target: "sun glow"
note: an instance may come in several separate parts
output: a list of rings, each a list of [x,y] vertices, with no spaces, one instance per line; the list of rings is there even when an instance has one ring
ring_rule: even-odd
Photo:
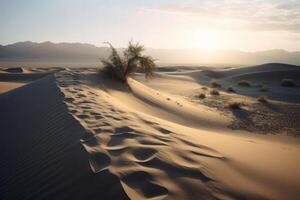
[[[207,49],[216,49],[223,48],[224,42],[223,37],[225,36],[220,32],[216,31],[204,30],[196,30],[198,31],[194,31],[191,33],[191,37],[189,38],[190,42],[192,48]]]

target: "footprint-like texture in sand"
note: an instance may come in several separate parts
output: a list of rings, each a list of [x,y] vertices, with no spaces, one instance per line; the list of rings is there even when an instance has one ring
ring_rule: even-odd
[[[241,199],[245,197],[249,199],[272,199],[274,193],[269,193],[264,191],[274,191],[269,179],[264,182],[255,176],[248,176],[252,173],[257,176],[263,168],[254,170],[249,173],[245,167],[234,166],[236,159],[245,162],[241,155],[248,155],[246,150],[253,147],[245,147],[238,142],[242,140],[214,133],[214,131],[227,131],[227,119],[212,110],[202,107],[198,109],[184,100],[173,96],[157,95],[157,92],[133,80],[129,80],[129,84],[132,90],[128,90],[128,86],[116,83],[112,83],[104,78],[99,80],[98,74],[89,71],[83,72],[74,72],[70,69],[58,73],[57,81],[63,94],[65,103],[71,115],[84,127],[85,133],[81,138],[81,144],[89,155],[87,160],[94,175],[109,174],[117,178],[127,196],[132,199],[173,199]],[[230,144],[234,145],[239,144],[239,148],[244,149],[240,155],[233,152]],[[242,192],[236,189],[237,185],[243,188]],[[238,184],[231,184],[236,180]],[[197,116],[193,117],[194,110]]]
[[[122,177],[122,182],[126,189],[125,190],[133,191],[138,193],[138,196],[146,198],[150,198],[161,199],[165,198],[168,193],[168,190],[164,187],[160,185],[155,183],[154,178],[148,173],[144,171],[135,171],[130,173],[129,173]]]
[[[105,154],[106,153],[98,152],[93,152],[95,153],[90,153],[90,156],[89,161],[92,169],[94,173],[97,173],[105,169],[110,165],[111,161],[110,157]]]
[[[212,180],[212,179],[203,173],[200,167],[195,167],[195,163],[200,162],[193,158],[201,155],[214,157],[213,155],[205,155],[210,150],[203,151],[203,146],[197,145],[187,139],[183,139],[177,135],[166,126],[151,118],[147,119],[137,113],[128,112],[118,105],[110,95],[104,91],[78,83],[75,85],[68,85],[71,81],[64,82],[66,77],[61,76],[60,80],[64,86],[62,90],[64,93],[66,103],[70,109],[70,113],[77,119],[86,130],[86,134],[82,137],[81,141],[86,150],[89,154],[89,161],[91,169],[95,173],[101,173],[107,171],[118,176],[125,191],[130,198],[135,199],[162,199],[168,196],[172,199],[188,197],[188,195],[181,191],[181,179],[185,177],[195,179],[204,184]],[[182,147],[178,148],[175,144],[188,145],[194,148],[194,151]],[[173,152],[178,155],[168,159],[164,159],[163,157]],[[180,191],[183,193],[176,197],[176,193]],[[165,186],[165,182],[171,182]]]
[[[134,149],[132,153],[132,154],[137,160],[137,162],[146,162],[153,158],[157,152],[158,151],[152,148],[146,148],[142,147],[140,148]]]

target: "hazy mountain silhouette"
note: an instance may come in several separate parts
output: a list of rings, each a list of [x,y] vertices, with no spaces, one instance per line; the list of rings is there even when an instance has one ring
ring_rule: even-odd
[[[100,64],[99,59],[107,57],[109,54],[109,48],[105,47],[97,47],[91,44],[77,43],[54,43],[50,42],[36,43],[28,41],[24,42],[20,42],[4,46],[0,45],[0,65],[15,64],[29,64],[39,63],[51,65],[51,64],[66,63],[69,65],[76,64],[80,65],[91,64]],[[160,64],[167,64],[182,65],[186,64],[191,65],[216,64],[222,64],[245,65],[266,63],[273,62],[277,62],[291,64],[300,65],[300,52],[290,52],[283,50],[273,50],[253,52],[244,52],[236,50],[223,50],[205,51],[193,49],[153,49],[147,49],[147,53],[156,58]]]
[[[105,47],[97,47],[93,45],[88,44],[76,43],[57,43],[57,44],[50,42],[36,43],[27,41],[25,42],[20,42],[13,44],[0,47],[0,58],[27,58],[31,59],[34,58],[39,59],[43,58],[66,59],[92,59],[99,58],[100,55],[106,53],[108,49]]]

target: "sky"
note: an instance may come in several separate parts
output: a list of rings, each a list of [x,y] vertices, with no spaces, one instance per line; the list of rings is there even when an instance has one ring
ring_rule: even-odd
[[[41,42],[45,41],[60,42],[75,42],[88,43],[103,47],[103,42],[109,41],[117,47],[125,47],[129,40],[139,41],[149,48],[181,49],[185,48],[208,49],[236,49],[246,51],[256,51],[272,49],[284,49],[290,51],[300,50],[300,0],[179,0],[0,0],[0,44],[4,45],[22,41],[28,41]]]

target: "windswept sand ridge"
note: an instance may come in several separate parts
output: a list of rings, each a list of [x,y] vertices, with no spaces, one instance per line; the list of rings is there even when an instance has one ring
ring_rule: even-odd
[[[85,131],[68,112],[67,108],[63,103],[63,96],[56,85],[53,74],[16,89],[0,95],[0,127],[1,131],[0,150],[1,163],[0,168],[0,199],[99,199],[99,195],[105,199],[125,199],[127,198],[116,176],[106,172],[97,175],[93,174],[89,166],[88,159],[88,155],[80,143],[80,138],[84,135]],[[106,180],[105,182],[99,180]]]
[[[3,93],[16,88],[20,87],[24,85],[24,83],[14,82],[6,82],[0,81],[0,93]]]
[[[52,73],[54,73],[58,70],[48,70],[46,69],[41,71],[34,69],[30,69],[24,68],[18,67],[20,68],[0,68],[0,93],[6,92],[12,89],[20,87],[30,82],[44,77]]]
[[[299,69],[291,70],[284,70],[272,71],[256,72],[241,74],[242,75],[231,76],[224,79],[224,81],[227,80],[225,81],[237,82],[241,80],[248,80],[253,82],[257,84],[261,82],[276,82],[277,80],[277,84],[280,85],[280,81],[285,78],[287,78],[294,79],[297,85],[299,83],[300,67]]]
[[[229,119],[209,109],[208,107],[196,106],[185,100],[179,96],[173,96],[167,93],[161,92],[156,91],[132,79],[130,79],[128,83],[130,87],[130,92],[122,92],[111,90],[109,92],[112,96],[118,99],[127,99],[130,103],[127,104],[127,106],[132,107],[135,111],[139,111],[170,122],[196,128],[200,128],[204,130],[218,130],[227,129],[226,127],[229,123]],[[106,83],[105,88],[109,87]]]
[[[221,84],[220,90],[226,91],[230,87],[234,89],[238,94],[255,97],[262,96],[268,96],[270,99],[282,101],[298,103],[300,102],[300,66],[291,65],[276,63],[267,64],[247,67],[242,67],[230,69],[201,70],[191,70],[168,73],[162,73],[158,75],[167,81],[176,79],[182,83],[184,78],[187,79],[192,79],[191,82],[204,85],[209,86],[212,81],[215,81]],[[293,79],[296,85],[295,87],[282,87],[281,84],[282,79]],[[249,87],[242,87],[237,84],[241,81],[247,81],[252,85]],[[171,91],[169,87],[161,88]],[[153,85],[155,88],[155,83],[149,83],[149,85]],[[191,90],[191,88],[187,88],[187,90]],[[157,86],[160,83],[156,83]]]
[[[266,64],[260,65],[245,67],[231,68],[229,69],[203,70],[203,74],[205,74],[207,76],[214,78],[225,78],[237,76],[247,74],[255,73],[268,72],[287,71],[299,70],[300,68],[299,66],[293,65],[284,64],[278,63],[270,63]]]
[[[285,64],[281,63],[269,63],[265,64],[246,67],[235,68],[224,70],[223,69],[223,74],[226,76],[233,76],[250,73],[268,72],[283,71],[295,70],[299,70],[300,66],[294,65]]]
[[[183,190],[185,184],[180,181],[172,181],[173,178],[185,176],[189,179],[198,180],[195,185],[198,189],[202,188],[203,191],[199,192],[195,197],[213,198],[213,195],[205,190],[210,190],[212,178],[207,175],[204,162],[202,165],[196,164],[193,158],[189,158],[190,152],[201,157],[213,159],[224,159],[222,155],[210,148],[203,145],[198,146],[197,144],[187,148],[179,148],[182,146],[177,144],[185,144],[190,143],[185,138],[179,135],[174,136],[173,131],[168,129],[166,125],[162,125],[163,121],[142,114],[138,112],[134,113],[112,97],[108,93],[83,84],[75,84],[71,81],[76,79],[76,73],[68,72],[60,72],[56,76],[66,97],[67,105],[74,116],[85,127],[89,134],[82,139],[82,143],[85,148],[90,154],[90,165],[95,173],[102,173],[103,170],[108,169],[112,173],[118,176],[126,193],[133,199],[161,199],[167,197],[171,199],[182,199],[191,198],[189,192]],[[73,76],[72,80],[66,77]]]
[[[297,169],[300,162],[299,147],[252,138],[228,135],[218,133],[226,133],[225,129],[210,131],[200,128],[196,124],[190,127],[182,125],[169,116],[158,116],[148,111],[159,106],[163,109],[167,109],[164,103],[166,97],[173,101],[174,96],[169,96],[160,92],[160,100],[155,99],[156,92],[149,90],[143,93],[142,86],[135,81],[130,81],[131,91],[120,85],[113,87],[93,71],[67,70],[55,74],[61,89],[65,96],[65,101],[70,112],[85,129],[86,133],[81,141],[89,155],[90,166],[96,175],[106,171],[118,177],[127,195],[132,199],[213,199],[217,198],[224,199],[228,198],[239,199],[245,198],[252,199],[295,199],[300,195],[298,189],[300,184]],[[188,106],[182,100],[182,107]],[[133,96],[121,93],[132,93]],[[145,100],[141,100],[140,96],[144,96]]]
[[[298,137],[300,134],[300,109],[299,105],[300,99],[300,80],[299,67],[281,64],[269,64],[243,68],[220,70],[209,70],[213,75],[207,73],[208,71],[197,70],[193,71],[189,70],[175,73],[159,73],[153,81],[148,81],[141,75],[136,75],[134,78],[151,88],[170,94],[183,97],[188,100],[200,106],[207,106],[218,110],[214,110],[223,114],[232,119],[230,127],[234,129],[245,130],[262,134],[285,134]],[[294,80],[296,86],[292,87],[284,87],[280,85],[283,78],[289,78]],[[231,109],[229,106],[232,101],[242,105],[242,109]],[[247,87],[238,85],[239,81],[248,81],[250,85]],[[212,88],[210,82],[217,82],[222,87]],[[221,95],[210,95],[213,89],[218,90]],[[259,102],[257,97],[262,97],[268,100],[264,103]],[[218,79],[212,77],[221,77],[220,74],[226,71],[227,75]],[[234,91],[227,91],[229,87]],[[233,70],[235,75],[229,73]],[[201,93],[204,97],[200,98]]]
[[[240,94],[256,97],[259,96],[267,96],[272,99],[282,101],[300,103],[300,67],[295,67],[291,69],[263,71],[258,72],[244,73],[232,76],[227,77],[219,80],[224,88],[232,87]],[[280,82],[284,79],[292,79],[296,86],[294,87],[282,87]],[[248,81],[252,86],[247,88],[243,87],[239,87],[238,84],[241,81]],[[261,90],[262,87],[266,90]]]
[[[270,141],[251,136],[233,135],[231,129],[226,128],[227,118],[202,105],[197,106],[189,103],[180,95],[188,85],[190,78],[172,79],[174,93],[170,94],[167,90],[168,86],[166,81],[164,88],[150,89],[141,82],[130,80],[130,88],[99,75],[96,69],[65,69],[0,95],[0,127],[1,131],[0,150],[1,163],[0,168],[0,199],[295,199],[299,198],[300,175],[298,171],[300,163],[300,145]],[[186,112],[193,112],[195,119]],[[181,83],[185,85],[176,90]]]
[[[267,64],[260,65],[245,67],[241,67],[225,69],[196,69],[192,70],[188,68],[185,70],[176,71],[170,72],[160,73],[162,74],[177,75],[176,79],[177,78],[181,77],[182,78],[186,77],[190,77],[194,79],[196,81],[202,83],[207,83],[207,80],[216,79],[229,79],[233,77],[237,77],[246,75],[250,74],[262,74],[265,76],[266,73],[270,73],[270,77],[272,77],[272,74],[282,74],[283,77],[285,72],[286,74],[287,72],[287,76],[293,73],[294,72],[298,73],[299,69],[300,71],[300,66],[292,65],[277,63],[269,63]],[[279,77],[273,77],[276,79]],[[255,77],[257,76],[252,76]]]
[[[43,77],[51,73],[55,73],[57,71],[52,71],[48,72],[37,72],[19,73],[0,73],[0,81],[16,81],[23,82],[32,81]]]

